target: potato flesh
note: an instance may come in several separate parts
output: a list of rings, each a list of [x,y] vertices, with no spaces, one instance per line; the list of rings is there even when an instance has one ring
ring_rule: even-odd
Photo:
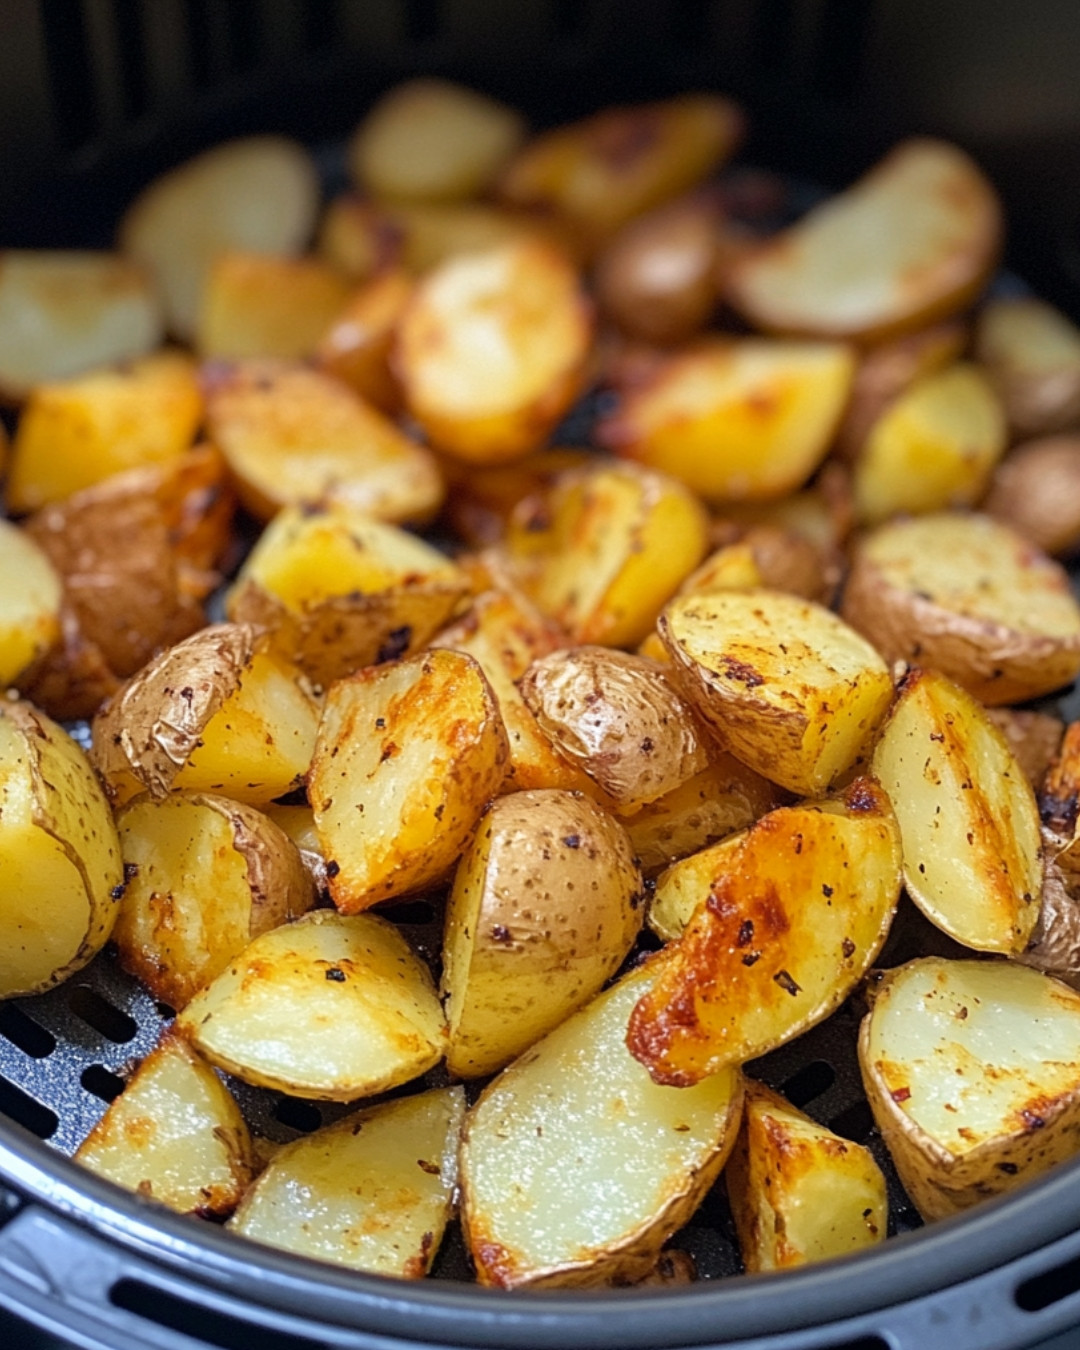
[[[11,684],[59,637],[62,588],[60,579],[47,556],[35,542],[11,523],[0,518],[0,687]]]
[[[892,685],[885,663],[869,643],[835,615],[810,601],[765,590],[684,596],[673,601],[660,617],[659,631],[677,671],[677,683],[693,707],[718,733],[725,747],[750,768],[784,787],[804,795],[823,791],[852,763],[869,742],[891,699]]]
[[[630,393],[618,411],[598,429],[601,442],[622,455],[675,476],[715,506],[731,501],[775,499],[800,487],[824,458],[846,402],[855,365],[852,352],[840,344],[789,343],[753,338],[703,342],[691,353],[675,357],[638,393]]]
[[[378,275],[351,295],[319,337],[314,356],[317,367],[347,384],[362,397],[381,411],[393,415],[400,411],[403,399],[400,381],[390,365],[397,325],[413,293],[415,281],[402,269],[391,268]]]
[[[254,1173],[254,1157],[249,1133],[238,1106],[216,1074],[179,1037],[169,1036],[148,1056],[75,1155],[75,1160],[95,1173],[182,1213],[204,1216],[226,1215],[236,1206]]]
[[[394,926],[371,915],[342,916],[331,911],[318,911],[260,936],[219,977],[192,999],[176,1020],[178,1028],[213,1063],[245,1081],[302,1097],[345,1101],[387,1090],[421,1075],[441,1059],[445,1046],[445,1024],[430,975]]]
[[[988,369],[1004,403],[1012,430],[1019,436],[1037,435],[1075,427],[1080,421],[1080,331],[1066,316],[1042,301],[1029,297],[992,300],[981,311],[976,328],[975,345],[976,356]]]
[[[350,297],[350,284],[328,265],[315,258],[278,258],[255,253],[228,252],[217,257],[210,270],[201,302],[195,346],[202,357],[210,359],[240,359],[254,357],[304,358],[312,354],[323,333]]]
[[[664,1242],[692,1212],[723,1165],[733,1141],[741,1109],[742,1089],[739,1069],[724,1069],[693,1087],[679,1090],[658,1086],[629,1055],[624,1042],[627,1016],[653,980],[650,966],[631,973],[567,1021],[497,1078],[467,1116],[461,1158],[464,1228],[481,1283],[511,1287],[545,1284],[603,1284],[622,1274],[645,1274]]]
[[[873,753],[873,771],[893,802],[903,841],[905,884],[913,900],[931,921],[957,940],[977,950],[1016,954],[1024,950],[1038,917],[1042,870],[1038,809],[1028,780],[1004,739],[977,702],[949,680],[930,672],[916,672],[906,681]]]

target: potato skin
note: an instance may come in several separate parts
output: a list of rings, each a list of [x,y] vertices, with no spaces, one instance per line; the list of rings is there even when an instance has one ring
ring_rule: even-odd
[[[1067,557],[1074,555],[1080,546],[1080,435],[1058,435],[1030,441],[1013,449],[995,471],[982,508],[989,515],[1009,526],[1052,556]]]

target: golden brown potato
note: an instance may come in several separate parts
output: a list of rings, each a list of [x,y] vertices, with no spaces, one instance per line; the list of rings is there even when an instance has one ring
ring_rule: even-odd
[[[1030,784],[1003,737],[974,698],[940,674],[916,669],[906,676],[873,753],[873,771],[893,802],[902,836],[905,884],[909,895],[930,920],[956,940],[975,949],[1015,955],[1025,948],[1038,915],[1038,900],[1043,881],[1038,811]]]
[[[163,335],[161,311],[148,275],[140,265],[112,253],[6,250],[0,253],[0,399],[21,402],[36,386],[70,378],[95,368],[142,357],[160,344]]]
[[[1025,776],[1034,790],[1039,788],[1060,748],[1065,726],[1058,717],[1042,712],[997,707],[986,710],[989,719],[1002,734]]]
[[[823,792],[856,762],[868,745],[892,698],[892,683],[885,662],[859,634],[822,606],[780,592],[764,591],[722,591],[678,597],[660,614],[659,633],[672,659],[673,679],[692,707],[736,757],[769,780],[804,796]]]
[[[192,361],[185,354],[166,352],[140,359],[123,368],[100,370],[61,382],[41,383],[34,388],[21,418],[15,438],[7,494],[9,506],[15,513],[36,510],[123,471],[144,465],[165,465],[176,462],[191,446],[202,415],[202,401]]]
[[[330,688],[307,783],[334,904],[348,914],[439,881],[458,859],[488,800],[500,789],[506,772],[508,745],[496,699],[477,662],[461,652],[439,649],[364,670]]]
[[[207,273],[217,254],[231,249],[288,256],[300,252],[312,230],[319,200],[318,174],[308,152],[295,142],[275,136],[253,136],[220,144],[167,172],[144,189],[128,209],[120,225],[119,236],[123,250],[143,263],[153,275],[171,332],[188,341],[194,336]]]
[[[203,358],[238,359],[257,357],[301,358],[311,355],[325,330],[347,303],[351,289],[349,282],[328,264],[314,257],[278,257],[256,252],[227,251],[218,255],[210,266],[201,301],[194,340],[195,347]]]
[[[691,711],[658,664],[641,657],[602,647],[580,646],[573,649],[556,651],[533,662],[520,682],[521,694],[545,733],[562,753],[579,764],[615,802],[618,810],[627,815],[675,789],[705,769],[708,759],[706,743]]]
[[[651,966],[631,972],[552,1032],[493,1081],[466,1117],[460,1162],[464,1229],[480,1283],[506,1288],[554,1286],[596,1287],[639,1279],[651,1273],[664,1242],[688,1220],[719,1174],[734,1142],[742,1107],[742,1078],[737,1068],[722,1070],[690,1088],[674,1089],[657,1085],[626,1050],[626,1023],[634,1003],[652,987]]]
[[[249,625],[223,624],[207,627],[160,655],[124,685],[94,719],[91,758],[112,800],[119,805],[143,789],[160,799],[171,790],[212,791],[259,807],[300,785],[310,764],[320,709],[297,668],[270,650],[269,636]]]
[[[744,118],[736,104],[712,94],[687,94],[661,102],[605,110],[584,120],[542,134],[525,145],[508,166],[498,185],[503,201],[565,219],[591,250],[631,219],[698,184],[730,156],[743,136]]]
[[[396,201],[443,202],[479,196],[489,188],[526,135],[522,116],[503,104],[463,86],[443,79],[413,79],[395,86],[381,98],[362,121],[350,143],[347,157],[352,180],[375,197]]]
[[[302,1097],[345,1102],[382,1092],[420,1076],[441,1059],[445,1049],[445,1022],[429,972],[394,925],[372,915],[346,916],[320,909],[258,937],[216,980],[193,998],[177,1018],[177,1027],[210,1062],[247,1082]]]
[[[860,1033],[859,1054],[865,1092],[907,1193],[926,1220],[942,1218],[1021,1185],[1077,1152],[1080,1114],[1080,995],[1043,974],[1003,961],[949,961],[928,956],[884,974]]]
[[[328,890],[328,881],[326,875],[326,864],[315,827],[313,811],[309,805],[286,805],[274,803],[265,809],[265,814],[292,842],[297,848],[302,864],[317,892],[321,894]]]
[[[345,383],[368,402],[389,415],[396,415],[403,406],[403,394],[399,380],[391,367],[391,357],[399,321],[413,295],[416,283],[403,269],[392,268],[377,276],[355,291],[321,334],[314,352],[314,362],[319,369]]]
[[[711,504],[775,499],[802,486],[824,458],[847,400],[854,367],[853,352],[843,344],[782,342],[758,338],[735,339],[709,338],[661,365],[650,378],[624,397],[619,407],[596,429],[598,442],[621,455],[661,470],[686,483]]]
[[[590,313],[575,270],[558,250],[537,241],[524,240],[446,261],[421,280],[400,321],[393,366],[403,386],[407,408],[437,448],[468,463],[503,463],[539,447],[581,390],[591,334]]]
[[[371,519],[363,512],[341,503],[319,508],[285,507],[266,528],[242,567],[225,603],[230,620],[264,626],[274,634],[276,645],[317,683],[324,686],[365,666],[411,653],[424,646],[467,596],[469,585],[465,575],[444,555],[407,532]]]
[[[1002,398],[1010,426],[1017,437],[1038,436],[1080,426],[1080,331],[1065,316],[1051,306],[1033,297],[990,300],[979,313],[975,336],[975,356],[987,369]]]
[[[870,640],[887,661],[908,661],[941,671],[988,705],[1010,704],[1048,693],[1072,681],[1080,670],[1080,611],[1064,571],[1015,532],[985,516],[941,513],[885,524],[863,538],[856,549],[841,608],[843,618]]]
[[[209,1218],[227,1215],[236,1207],[255,1173],[255,1156],[248,1128],[234,1099],[210,1066],[200,1059],[182,1038],[169,1029],[155,1049],[143,1061],[75,1154],[75,1160],[96,1174],[182,1213]]]
[[[117,913],[123,876],[119,842],[109,806],[85,754],[60,727],[28,703],[0,699],[0,930],[5,936],[0,948],[0,999],[39,992],[58,983],[87,964],[109,938]]]
[[[680,595],[705,594],[718,589],[739,589],[762,588],[785,592],[822,603],[826,602],[832,589],[832,560],[806,535],[781,525],[759,524],[739,532],[736,541],[724,545],[706,559],[683,583],[679,590]]]
[[[1046,553],[1061,557],[1072,556],[1080,547],[1080,436],[1062,435],[1031,441],[1017,447],[997,466],[981,509],[1025,537]]]
[[[142,980],[154,995],[178,1010],[240,954],[253,938],[311,909],[315,892],[294,843],[269,819],[253,808],[210,793],[176,793],[159,800],[140,796],[119,811],[116,818],[126,878],[114,935],[122,966]]]
[[[857,985],[884,943],[900,893],[900,835],[888,798],[871,778],[856,779],[839,799],[775,810],[739,835],[674,865],[658,881],[657,894],[670,885],[683,891],[691,916],[683,933],[649,961],[653,988],[635,1005],[627,1031],[627,1046],[657,1082],[682,1087],[771,1050],[829,1016]]]
[[[379,519],[394,522],[427,520],[437,510],[445,489],[433,457],[347,387],[330,376],[289,362],[247,361],[224,367],[210,367],[204,374],[209,435],[227,459],[242,503],[259,518],[269,520],[282,506],[320,504],[329,499],[340,500]]]
[[[1074,721],[1067,726],[1057,754],[1052,762],[1038,791],[1038,801],[1041,819],[1050,830],[1061,837],[1063,843],[1074,836],[1080,804],[1080,722]]]
[[[590,449],[544,448],[508,464],[488,466],[464,465],[445,456],[439,460],[449,487],[443,514],[456,535],[476,549],[484,549],[501,541],[505,535],[510,518],[518,502],[529,496],[547,491],[561,473],[569,469],[595,466],[598,458]]]
[[[561,474],[547,492],[524,499],[512,513],[505,548],[523,590],[577,642],[630,647],[643,640],[654,625],[660,609],[707,551],[708,520],[701,503],[677,480],[635,465],[603,464]]]
[[[453,1209],[457,1172],[457,1152],[465,1102],[462,1087],[448,1087],[394,1100],[349,1115],[280,1149],[249,1191],[228,1226],[231,1232],[296,1254],[357,1269],[402,1278],[419,1278],[428,1272]]]
[[[47,554],[30,534],[0,517],[0,690],[16,682],[59,639],[62,595],[62,580]]]
[[[821,204],[792,226],[734,264],[728,279],[727,297],[749,321],[765,331],[876,341],[910,332],[961,311],[977,296],[997,262],[1001,246],[1002,216],[996,192],[972,160],[953,144],[918,137],[899,144],[853,187]]]
[[[866,1248],[884,1240],[889,1216],[885,1179],[869,1150],[836,1134],[812,1120],[764,1085],[748,1081],[741,1131],[724,1173],[744,1267],[748,1273],[801,1266]]]
[[[870,429],[853,467],[853,486],[856,517],[860,523],[874,524],[900,513],[916,514],[976,504],[985,492],[993,470],[1006,448],[1007,433],[1003,410],[986,375],[975,364],[962,362],[914,381],[883,413]]]

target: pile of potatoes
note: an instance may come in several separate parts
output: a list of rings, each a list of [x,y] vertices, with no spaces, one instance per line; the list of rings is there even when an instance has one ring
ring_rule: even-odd
[[[993,187],[960,148],[924,138],[901,143],[857,182],[783,227],[783,184],[749,169],[719,175],[745,130],[741,110],[714,94],[617,109],[532,137],[517,113],[473,91],[429,79],[391,89],[348,143],[351,190],[324,205],[307,151],[273,136],[220,145],[149,185],[121,219],[114,253],[0,254],[0,393],[12,409],[0,529],[0,878],[0,998],[47,990],[113,943],[118,961],[178,1014],[78,1151],[80,1162],[148,1199],[308,1257],[404,1278],[427,1274],[456,1212],[480,1283],[508,1288],[686,1282],[694,1263],[664,1248],[714,1185],[725,1184],[748,1272],[826,1259],[881,1241],[889,1228],[885,1181],[869,1150],[813,1121],[743,1069],[857,998],[865,1095],[911,1200],[929,1221],[1011,1189],[1078,1151],[1080,1113],[1080,729],[1031,704],[1080,674],[1080,611],[1059,561],[1080,548],[1080,331],[1043,301],[986,294],[1002,254],[1003,216]],[[221,1072],[259,1087],[357,1109],[284,1147],[252,1137]],[[912,904],[970,955],[874,969],[899,906]],[[408,944],[394,909],[415,896],[441,907],[445,941],[435,968]],[[587,446],[561,442],[558,427],[590,391],[599,409]],[[91,718],[88,754],[59,724]]]

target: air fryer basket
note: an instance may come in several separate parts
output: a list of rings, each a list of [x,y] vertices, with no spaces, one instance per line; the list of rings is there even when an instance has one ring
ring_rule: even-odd
[[[977,155],[1002,190],[1010,218],[1010,265],[1040,292],[1080,317],[1080,7],[1046,0],[1016,8],[1004,0],[656,0],[17,0],[0,1],[0,245],[105,244],[124,201],[156,171],[225,136],[255,129],[288,131],[317,146],[333,145],[384,87],[411,73],[446,73],[506,98],[543,126],[606,104],[703,87],[732,92],[749,107],[754,132],[743,159],[823,184],[846,183],[900,134],[923,131],[952,136]],[[462,1284],[467,1259],[452,1233],[430,1282],[393,1284],[288,1257],[148,1206],[75,1167],[67,1158],[121,1087],[124,1065],[151,1049],[169,1012],[104,957],[57,991],[0,1006],[0,1304],[74,1344],[102,1350],[189,1350],[205,1344],[273,1350],[467,1346],[532,1348],[742,1346],[765,1350],[1023,1347],[1080,1319],[1080,1162],[1015,1195],[924,1231],[894,1176],[858,1086],[853,1005],[752,1070],[841,1134],[869,1143],[888,1172],[894,1238],[872,1253],[779,1277],[718,1279],[739,1269],[725,1203],[712,1197],[676,1242],[693,1253],[703,1280],[687,1289],[506,1296]],[[284,1140],[342,1110],[232,1086],[258,1132]],[[883,964],[949,945],[908,907],[890,940]],[[438,942],[430,917],[417,905],[412,936],[422,949]]]

